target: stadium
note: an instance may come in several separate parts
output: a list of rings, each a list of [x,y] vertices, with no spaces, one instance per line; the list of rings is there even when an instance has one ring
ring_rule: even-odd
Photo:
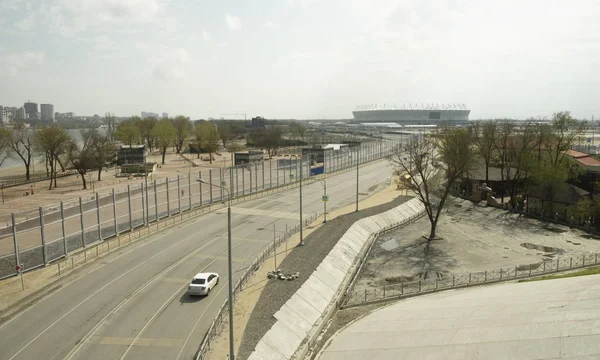
[[[397,124],[403,126],[417,125],[421,126],[426,125],[464,125],[468,123],[470,111],[465,104],[411,104],[403,104],[400,106],[386,104],[382,105],[363,105],[357,106],[353,112],[354,122],[358,125],[374,125],[383,123],[390,124]]]

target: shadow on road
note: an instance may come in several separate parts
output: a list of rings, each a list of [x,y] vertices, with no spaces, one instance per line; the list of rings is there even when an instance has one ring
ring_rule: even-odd
[[[180,304],[191,303],[197,303],[202,301],[208,297],[209,296],[194,296],[190,295],[187,291],[180,297]]]

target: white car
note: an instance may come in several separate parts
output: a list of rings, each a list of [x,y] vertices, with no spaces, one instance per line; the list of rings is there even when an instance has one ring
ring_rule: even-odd
[[[210,291],[218,284],[219,280],[219,275],[216,273],[197,273],[194,277],[191,283],[188,288],[188,293],[191,295],[196,295],[205,296],[209,295]]]

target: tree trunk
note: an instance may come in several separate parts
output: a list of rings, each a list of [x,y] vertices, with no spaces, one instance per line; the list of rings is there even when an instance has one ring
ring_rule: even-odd
[[[101,181],[101,175],[103,167],[99,167],[98,172],[98,174],[97,181]]]
[[[54,162],[53,171],[53,175],[52,175],[54,179],[54,188],[58,187],[57,186],[57,174],[56,163],[56,159]]]
[[[45,175],[49,178],[51,177],[50,173],[49,164],[49,158],[47,154],[45,156],[45,162],[46,174],[48,175]]]
[[[486,186],[489,186],[489,160],[486,160],[485,163],[485,174]]]
[[[213,152],[209,151],[209,159],[211,165],[212,163],[212,153]]]
[[[30,163],[25,163],[26,172],[25,177],[26,175],[26,181],[30,181],[31,180],[30,167]]]
[[[48,190],[52,190],[53,180],[52,174],[54,173],[53,166],[52,167],[53,162],[51,160],[50,162],[50,174],[49,178],[50,178],[49,186]]]
[[[87,188],[87,183],[85,177],[85,172],[78,171],[81,177],[83,186],[83,190],[86,190]]]
[[[62,162],[59,157],[56,157],[56,161],[57,161],[61,169],[61,172],[65,172],[66,170]]]
[[[200,157],[200,151],[198,148],[197,153],[197,159],[201,158]]]
[[[165,147],[162,152],[162,165],[166,164],[165,163],[166,149],[166,148],[167,147]]]
[[[428,243],[429,242],[434,239],[435,239],[436,235],[437,220],[433,221],[431,221],[430,228],[430,234],[428,239]]]

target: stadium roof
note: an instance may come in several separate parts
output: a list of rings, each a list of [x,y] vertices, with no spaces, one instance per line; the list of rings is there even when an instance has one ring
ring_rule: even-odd
[[[407,104],[403,103],[398,105],[396,104],[387,104],[379,105],[375,104],[361,105],[357,106],[354,111],[366,111],[407,110],[469,110],[466,104],[449,104],[427,103],[409,103]]]

